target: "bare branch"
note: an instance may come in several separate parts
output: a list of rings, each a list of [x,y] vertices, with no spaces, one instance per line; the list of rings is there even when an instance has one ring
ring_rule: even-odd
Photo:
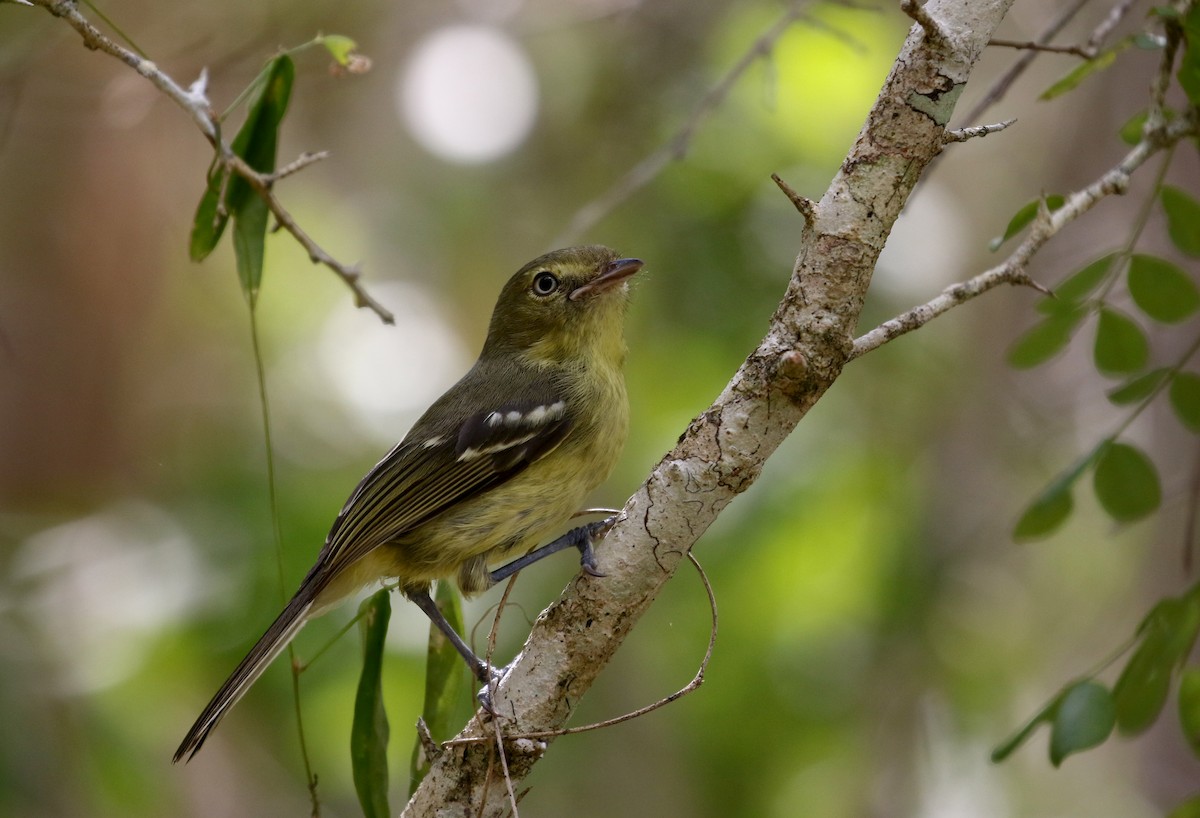
[[[778,174],[772,173],[771,178],[801,214],[804,219],[806,224],[811,226],[815,213],[815,204],[809,199],[801,195],[787,184]]]
[[[1016,122],[1015,117],[996,124],[976,126],[945,131],[942,138],[944,143],[963,142],[973,138],[986,136],[990,134],[1004,130]]]
[[[943,43],[947,40],[946,35],[938,23],[929,13],[924,6],[915,0],[901,0],[900,5],[901,10],[912,19],[925,31],[926,35],[932,42]]]
[[[667,165],[684,157],[696,132],[709,115],[719,107],[737,81],[758,59],[770,53],[776,42],[797,19],[801,17],[808,0],[798,0],[789,5],[782,15],[764,32],[718,82],[708,91],[683,125],[665,144],[647,156],[599,196],[576,211],[565,230],[554,241],[554,246],[564,246],[575,242],[578,237],[594,226],[619,205],[655,178]]]
[[[1032,50],[1050,53],[1058,53],[1075,55],[1084,59],[1091,59],[1094,55],[1094,51],[1081,46],[1062,46],[1052,45],[1031,41],[1017,41],[993,38],[990,42],[989,46],[1005,47],[1023,50]]]
[[[922,326],[945,312],[1002,284],[1013,284],[1029,286],[1049,295],[1047,290],[1028,277],[1027,267],[1031,259],[1045,243],[1107,196],[1124,192],[1134,171],[1155,154],[1185,138],[1199,134],[1200,128],[1195,121],[1177,120],[1165,128],[1162,133],[1146,138],[1127,154],[1122,161],[1091,184],[1068,197],[1062,207],[1052,212],[1042,207],[1029,235],[1005,261],[970,279],[947,288],[936,298],[889,320],[855,340],[850,357],[854,359]]]
[[[78,11],[74,0],[34,0],[33,4],[43,7],[75,28],[88,48],[110,54],[134,69],[186,112],[203,135],[217,151],[217,159],[225,173],[219,198],[218,213],[222,216],[227,215],[224,204],[229,172],[235,173],[244,178],[268,206],[279,224],[299,242],[314,263],[322,264],[339,276],[354,293],[356,306],[371,308],[385,323],[394,324],[394,316],[365,290],[360,281],[361,274],[358,265],[345,265],[335,259],[321,247],[298,225],[271,190],[271,183],[325,157],[325,153],[307,154],[274,173],[260,173],[235,154],[229,144],[221,138],[219,122],[206,97],[207,75],[205,71],[186,91],[153,62],[116,43],[98,29]]]
[[[1137,0],[1121,0],[1110,9],[1109,13],[1093,31],[1089,37],[1084,48],[1095,55],[1108,37],[1127,13]]]

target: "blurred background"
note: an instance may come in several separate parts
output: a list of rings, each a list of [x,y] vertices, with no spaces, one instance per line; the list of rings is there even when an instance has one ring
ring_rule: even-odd
[[[282,234],[269,238],[259,320],[271,404],[287,594],[311,564],[333,518],[357,480],[474,359],[499,285],[524,262],[560,243],[599,242],[644,259],[628,327],[632,435],[619,469],[594,500],[619,506],[759,340],[790,273],[803,221],[768,178],[775,171],[805,196],[819,198],[849,147],[910,26],[890,2],[859,8],[812,4],[695,129],[686,154],[578,235],[571,218],[680,130],[715,85],[784,11],[778,2],[685,3],[680,0],[188,3],[108,0],[101,9],[161,67],[186,86],[207,66],[210,100],[224,110],[276,49],[334,32],[354,38],[374,65],[364,76],[334,77],[323,50],[302,52],[280,161],[312,149],[333,154],[276,188],[301,225],[339,260],[364,262],[366,287],[397,315],[394,328],[353,304],[344,285]],[[1052,769],[1044,732],[1002,766],[989,763],[989,750],[1058,690],[1123,644],[1154,600],[1187,587],[1181,554],[1196,441],[1164,410],[1144,413],[1128,434],[1153,454],[1164,478],[1164,510],[1145,522],[1115,531],[1084,489],[1070,524],[1044,543],[1014,545],[1011,526],[1035,493],[1120,421],[1090,363],[1086,331],[1064,356],[1031,373],[1007,368],[1005,350],[1035,319],[1036,292],[1002,288],[854,363],[697,548],[721,605],[721,634],[702,690],[638,721],[558,741],[530,780],[521,814],[588,816],[1158,816],[1194,792],[1200,770],[1170,713],[1137,741],[1115,740]],[[211,151],[184,114],[118,61],[82,48],[76,33],[40,9],[0,5],[0,645],[0,816],[301,816],[308,808],[284,662],[274,665],[188,766],[171,766],[169,757],[198,710],[281,607],[249,319],[227,240],[203,265],[189,263],[186,243]],[[1029,199],[1086,185],[1125,154],[1115,130],[1142,107],[1157,53],[1129,51],[1115,68],[1051,103],[1034,101],[1076,58],[1044,54],[982,121],[1020,119],[1008,132],[950,148],[913,196],[880,261],[861,331],[996,263],[986,244]],[[628,712],[684,685],[703,654],[710,620],[702,585],[684,568],[582,704],[579,723]],[[358,815],[347,751],[360,648],[353,632],[332,646],[301,679],[308,738],[327,816]],[[422,687],[426,619],[397,601],[384,671],[392,729],[392,807],[402,805]],[[1142,177],[1045,248],[1031,272],[1048,286],[1123,241],[1152,181]],[[577,567],[567,555],[524,572],[497,653],[506,660]],[[1031,40],[1066,4],[1018,1],[1001,35]],[[996,47],[986,53],[959,106],[960,119],[1020,54]],[[312,656],[354,612],[348,605],[300,634],[299,655]],[[1108,10],[1092,3],[1057,41],[1080,42]],[[1174,163],[1171,181],[1195,191],[1198,165],[1190,147]],[[481,645],[499,589],[467,607]],[[1178,329],[1155,335],[1155,354],[1169,360],[1184,341]],[[1171,258],[1158,212],[1143,245]],[[1138,3],[1121,32],[1139,25],[1150,3]]]

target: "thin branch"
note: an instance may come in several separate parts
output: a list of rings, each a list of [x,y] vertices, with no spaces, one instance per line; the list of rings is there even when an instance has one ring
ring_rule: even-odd
[[[1095,55],[1111,33],[1128,12],[1137,0],[1121,0],[1111,8],[1108,15],[1098,24],[1089,37],[1084,48]]]
[[[989,42],[990,46],[1014,48],[1014,49],[1039,51],[1047,53],[1057,53],[1074,55],[1086,59],[1094,58],[1095,52],[1082,46],[1062,46],[1046,44],[1033,41],[1018,41],[994,38]]]
[[[1008,90],[1025,71],[1038,55],[1037,51],[1030,50],[1023,54],[989,89],[975,106],[967,113],[965,121],[974,121],[980,119],[983,113],[1005,96]],[[1040,33],[1034,42],[1043,45],[1049,43],[1090,0],[1077,0],[1074,4],[1066,9]]]
[[[790,4],[780,17],[763,33],[727,72],[704,96],[683,125],[667,142],[643,159],[603,193],[576,211],[565,229],[554,242],[554,246],[563,246],[571,243],[598,223],[619,205],[654,179],[668,165],[683,158],[700,126],[722,103],[734,85],[757,60],[769,54],[778,40],[801,15],[807,0],[799,0]]]
[[[314,152],[304,152],[298,158],[269,174],[263,174],[264,181],[271,184],[296,173],[311,165],[328,158],[331,153],[326,150]]]
[[[996,124],[967,127],[944,132],[942,138],[944,143],[964,142],[970,139],[984,136],[1004,130],[1015,123],[1017,119],[1013,118]]]
[[[306,154],[275,173],[260,173],[235,154],[230,146],[221,137],[220,124],[205,94],[207,79],[205,72],[185,91],[153,62],[118,44],[104,34],[79,12],[73,0],[33,0],[35,4],[67,22],[79,33],[86,47],[109,54],[129,65],[186,112],[202,134],[217,151],[217,160],[227,172],[236,173],[247,181],[275,216],[278,223],[303,246],[312,262],[323,265],[339,276],[354,294],[356,306],[370,308],[387,324],[394,324],[394,316],[368,293],[360,283],[361,273],[358,265],[347,265],[337,261],[300,228],[271,190],[271,183],[322,158],[323,154]]]
[[[708,665],[714,652],[719,622],[715,593],[706,572],[692,552],[688,550],[687,557],[696,569],[705,590],[710,607],[711,622],[709,639],[705,653],[693,678],[685,686],[653,703],[610,719],[579,726],[549,731],[532,732],[506,735],[506,740],[555,738],[609,727],[638,718],[667,705],[698,689],[704,682]],[[471,736],[452,739],[443,743],[442,748],[490,741],[491,737]]]
[[[1158,134],[1145,138],[1126,155],[1122,161],[1088,186],[1072,194],[1059,209],[1051,212],[1043,207],[1026,238],[1005,261],[970,279],[947,288],[936,298],[889,320],[855,340],[850,358],[854,359],[920,327],[951,309],[1002,284],[1015,284],[1044,289],[1031,280],[1026,272],[1029,261],[1047,241],[1106,197],[1126,190],[1132,173],[1153,155],[1187,137],[1200,134],[1200,124],[1190,119],[1180,119],[1169,124]]]

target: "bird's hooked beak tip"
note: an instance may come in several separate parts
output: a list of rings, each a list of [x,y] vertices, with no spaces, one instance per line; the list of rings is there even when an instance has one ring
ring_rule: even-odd
[[[570,292],[569,299],[573,301],[609,290],[615,287],[638,272],[645,265],[642,260],[634,258],[620,258],[607,263],[597,277]]]

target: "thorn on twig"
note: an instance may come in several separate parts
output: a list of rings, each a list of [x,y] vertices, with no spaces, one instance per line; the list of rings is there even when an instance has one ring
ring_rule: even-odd
[[[944,31],[923,6],[914,0],[901,0],[900,7],[902,11],[920,25],[931,42],[944,43],[948,39]]]
[[[943,145],[955,142],[963,142],[976,137],[983,137],[991,133],[998,132],[1006,129],[1017,121],[1015,117],[996,124],[975,126],[946,131],[942,135]]]
[[[1013,277],[1012,281],[1013,285],[1029,287],[1046,296],[1052,298],[1056,298],[1053,291],[1033,279],[1026,273],[1026,272],[1022,271]]]
[[[423,717],[418,717],[416,727],[418,739],[427,760],[431,762],[438,758],[442,754],[442,749],[433,738],[426,722]]]
[[[815,218],[815,204],[809,199],[801,195],[788,185],[778,174],[772,173],[771,178],[792,203],[804,218],[806,225],[811,227]]]

